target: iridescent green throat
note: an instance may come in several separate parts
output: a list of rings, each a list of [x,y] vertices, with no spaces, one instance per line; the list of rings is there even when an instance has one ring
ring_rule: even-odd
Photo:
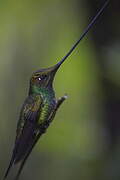
[[[50,99],[55,97],[55,95],[53,89],[51,88],[39,87],[35,85],[33,85],[30,90],[30,93],[33,94],[39,94],[44,98],[49,98]]]

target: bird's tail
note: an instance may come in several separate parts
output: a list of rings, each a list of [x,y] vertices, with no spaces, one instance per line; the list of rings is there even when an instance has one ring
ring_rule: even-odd
[[[25,130],[23,132],[22,136],[18,139],[16,140],[15,145],[13,152],[12,157],[7,170],[6,170],[3,180],[5,180],[7,178],[10,171],[14,163],[15,164],[16,164],[20,162],[20,168],[19,172],[20,170],[20,173],[24,165],[26,160],[33,148],[36,143],[38,138],[41,134],[40,135],[39,130],[37,135],[37,130],[35,134],[34,130],[35,132],[35,127],[29,123],[30,124],[26,124]]]
[[[28,150],[25,156],[20,165],[20,167],[16,176],[14,180],[18,180],[22,171],[23,168],[28,157],[32,151],[33,148],[39,139],[41,135],[41,133],[39,133],[34,140],[34,141],[31,146]]]
[[[15,156],[13,151],[13,154],[8,167],[5,173],[3,180],[5,180],[7,177],[9,173],[11,168],[12,168],[13,163],[14,165]]]

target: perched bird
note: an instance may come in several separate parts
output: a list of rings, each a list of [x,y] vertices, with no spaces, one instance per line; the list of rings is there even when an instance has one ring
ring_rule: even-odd
[[[57,71],[61,65],[67,58],[72,52],[87,33],[108,4],[109,0],[107,0],[102,7],[95,17],[92,20],[85,30],[82,35],[62,60],[58,62],[55,66],[46,69],[42,69],[33,73],[32,77],[30,79],[30,84],[28,96],[25,101],[22,107],[20,114],[20,116],[17,127],[15,144],[14,147],[11,160],[8,168],[3,179],[5,180],[6,179],[11,168],[13,164],[15,164],[20,163],[20,167],[17,174],[14,180],[18,180],[19,177],[25,163],[30,153],[42,134],[46,132],[46,130],[49,126],[53,119],[58,109],[67,97],[66,95],[62,97],[57,100],[55,97],[55,94],[53,88],[53,82],[55,75]]]

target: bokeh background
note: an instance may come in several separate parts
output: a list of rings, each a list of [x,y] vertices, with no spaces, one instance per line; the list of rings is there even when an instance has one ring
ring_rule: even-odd
[[[90,32],[60,69],[56,76],[54,84],[57,98],[67,93],[69,97],[60,109],[50,127],[45,135],[44,134],[34,149],[21,175],[21,180],[74,180],[120,180],[120,19],[120,1],[116,0],[111,2]],[[79,37],[83,30],[104,2],[104,0],[24,0],[18,1],[12,0],[0,1],[0,178],[1,180],[9,162],[13,147],[15,136],[16,126],[21,106],[28,92],[29,86],[29,80],[32,72],[44,67],[48,67],[53,65],[61,59]],[[18,167],[14,167],[8,179],[12,180],[16,173]]]

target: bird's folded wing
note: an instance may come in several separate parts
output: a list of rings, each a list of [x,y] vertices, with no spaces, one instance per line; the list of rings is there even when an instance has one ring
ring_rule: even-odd
[[[27,151],[27,150],[31,144],[37,134],[36,128],[37,122],[38,117],[39,119],[40,112],[40,108],[42,104],[42,99],[39,94],[34,96],[29,96],[26,100],[24,104],[20,115],[20,119],[18,123],[17,130],[16,140],[15,145],[14,151],[15,157],[15,163],[19,162],[25,155]]]

